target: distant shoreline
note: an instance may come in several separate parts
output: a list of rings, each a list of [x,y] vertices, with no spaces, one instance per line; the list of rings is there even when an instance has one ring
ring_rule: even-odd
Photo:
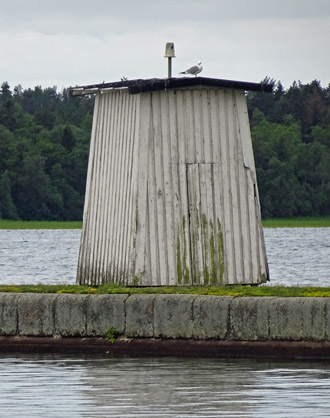
[[[299,218],[284,219],[278,218],[264,219],[262,222],[264,228],[278,228],[289,227],[287,228],[294,227],[330,227],[330,217],[309,217],[303,218],[299,217]]]
[[[23,229],[82,229],[82,221],[34,221],[8,220],[0,219],[0,229],[10,229],[14,230]]]
[[[8,220],[0,219],[0,229],[71,229],[82,229],[82,221],[34,221]],[[265,219],[262,222],[264,228],[305,227],[330,227],[330,217],[309,217],[303,218],[299,217],[299,218],[284,219],[278,218]]]

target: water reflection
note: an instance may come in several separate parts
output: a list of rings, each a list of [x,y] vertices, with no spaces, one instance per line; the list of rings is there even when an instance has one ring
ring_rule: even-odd
[[[330,384],[330,365],[326,363],[270,362],[250,360],[198,359],[172,358],[129,358],[54,356],[39,355],[7,357],[1,354],[0,359],[1,378],[0,383],[0,416],[49,417],[188,417],[324,417],[328,416],[330,404],[329,396]]]

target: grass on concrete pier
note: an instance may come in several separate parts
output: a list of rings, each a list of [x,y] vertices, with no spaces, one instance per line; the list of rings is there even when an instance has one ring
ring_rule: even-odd
[[[296,297],[330,297],[330,287],[293,287],[261,285],[260,286],[240,285],[230,285],[218,287],[200,287],[196,286],[186,287],[128,287],[111,284],[104,285],[97,287],[93,287],[73,285],[43,285],[0,285],[0,293],[6,292],[25,293],[31,292],[34,293],[54,293],[61,294],[65,293],[74,294],[164,294],[185,294],[206,295],[229,296],[239,296],[243,297],[250,296]]]

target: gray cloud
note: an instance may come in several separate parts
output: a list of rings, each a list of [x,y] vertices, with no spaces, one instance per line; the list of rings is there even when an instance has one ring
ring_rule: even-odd
[[[131,22],[142,21],[150,23],[161,21],[184,21],[188,20],[207,21],[218,21],[242,19],[283,18],[310,18],[330,16],[330,4],[328,0],[275,0],[271,2],[263,0],[208,0],[204,1],[198,0],[169,0],[165,1],[157,0],[133,0],[129,1],[115,0],[59,0],[46,1],[42,0],[0,0],[3,20],[9,23],[36,22],[40,21],[44,18],[51,16],[55,19],[67,19],[73,22],[79,19],[83,19],[83,23],[104,17],[111,17]]]
[[[272,2],[253,0],[160,1],[152,0],[127,1],[85,0],[47,1],[35,0],[0,0],[0,53],[3,58],[0,62],[1,81],[7,80],[12,86],[21,83],[25,88],[37,85],[49,86],[56,85],[60,88],[64,86],[116,80],[123,75],[133,78],[166,77],[166,61],[163,57],[165,42],[174,41],[177,57],[174,61],[174,74],[201,59],[204,65],[203,76],[259,81],[267,75],[283,82],[287,87],[295,80],[309,82],[316,78],[324,85],[330,82],[329,70],[330,61],[327,49],[330,35],[330,2],[326,0],[276,0]]]

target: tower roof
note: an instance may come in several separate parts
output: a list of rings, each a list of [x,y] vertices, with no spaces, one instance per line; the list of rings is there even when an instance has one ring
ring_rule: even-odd
[[[243,90],[247,91],[268,92],[272,92],[273,87],[272,84],[230,80],[201,77],[181,77],[179,78],[166,78],[162,79],[158,78],[126,80],[114,82],[109,82],[105,83],[71,87],[69,89],[72,95],[94,94],[100,91],[122,89],[128,89],[131,94],[172,89],[193,88],[220,88]]]

